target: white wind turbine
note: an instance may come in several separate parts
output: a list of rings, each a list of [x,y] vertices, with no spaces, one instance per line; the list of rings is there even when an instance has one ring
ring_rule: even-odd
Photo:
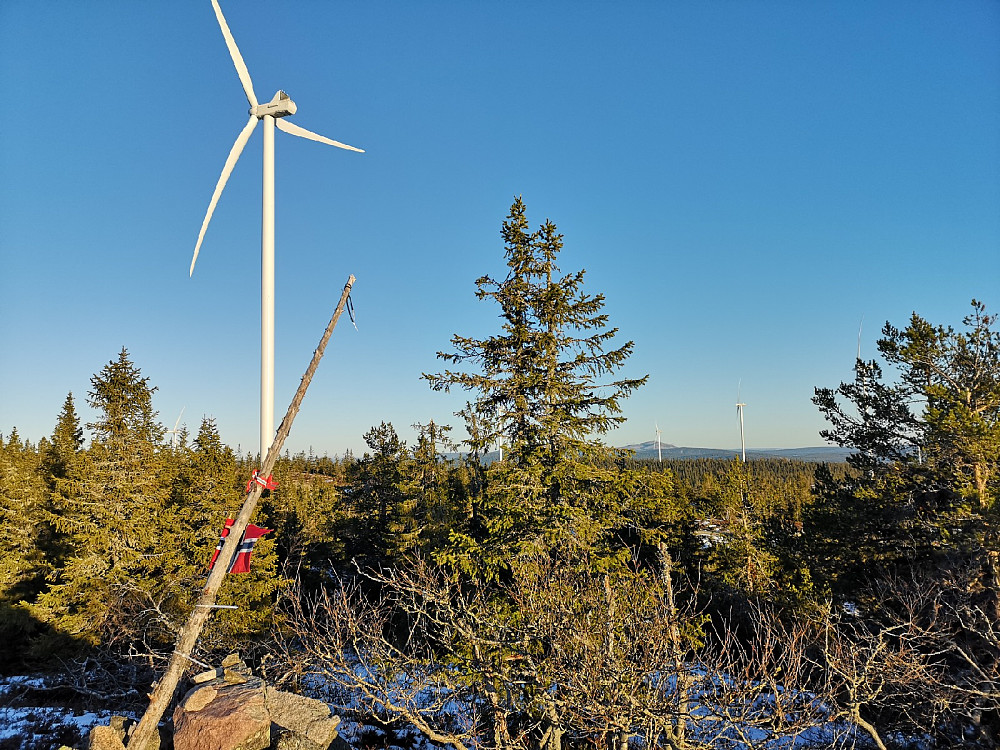
[[[274,437],[274,149],[274,126],[286,133],[357,152],[362,150],[319,135],[282,119],[296,113],[296,105],[284,91],[278,91],[269,103],[258,104],[248,70],[227,24],[217,0],[211,0],[221,30],[249,104],[249,119],[237,138],[227,158],[213,194],[199,234],[190,269],[192,275],[204,236],[218,201],[232,171],[259,120],[264,122],[262,199],[261,264],[261,347],[260,456],[263,461]]]
[[[661,440],[661,431],[659,427],[658,428],[658,423],[654,422],[658,454],[658,459],[660,463],[662,463]]]
[[[741,444],[742,461],[745,465],[746,461],[745,443],[744,434],[744,429],[743,410],[746,405],[745,403],[741,402],[740,398],[741,390],[741,381],[738,390],[738,400],[736,404],[740,424]]]
[[[861,360],[861,341],[863,324],[864,318],[863,314],[859,323],[858,337],[857,344],[857,353],[856,360],[859,361]]]
[[[180,421],[186,406],[183,406],[181,410],[178,417],[172,430],[165,430],[165,434],[171,434],[171,448],[174,449],[176,448],[176,439],[177,435],[180,431],[178,428]]]

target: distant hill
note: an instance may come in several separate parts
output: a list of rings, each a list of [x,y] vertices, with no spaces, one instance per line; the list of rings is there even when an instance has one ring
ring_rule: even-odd
[[[811,447],[772,449],[747,449],[747,460],[782,458],[795,461],[822,463],[831,463],[844,462],[853,450],[834,446],[815,446]],[[687,447],[682,447],[666,443],[660,443],[663,460],[698,459],[702,458],[728,460],[740,454],[740,449],[722,449]],[[658,459],[657,446],[655,440],[620,447],[634,452],[634,457],[638,459]],[[486,465],[499,458],[499,452],[493,451],[485,455],[483,460]],[[454,453],[445,455],[452,460],[457,459],[461,454]]]
[[[747,460],[770,458],[781,458],[809,462],[843,462],[852,453],[851,449],[832,446],[816,446],[812,447],[773,449],[747,449]],[[714,459],[730,459],[740,454],[740,449],[722,449],[687,447],[681,447],[666,443],[660,443],[663,460],[707,458]],[[633,451],[637,459],[655,459],[659,457],[655,440],[641,443],[628,445],[620,447]]]

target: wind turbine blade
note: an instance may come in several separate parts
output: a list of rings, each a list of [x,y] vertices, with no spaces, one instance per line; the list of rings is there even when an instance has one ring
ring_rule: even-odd
[[[336,141],[312,132],[301,127],[283,118],[278,118],[275,122],[276,126],[281,130],[290,134],[345,149],[361,153],[364,153],[364,150]]]
[[[199,234],[188,276],[192,276],[195,265],[206,230],[225,185],[254,128],[259,120],[255,115],[251,115],[247,123],[237,138],[229,154],[214,192]]]
[[[258,103],[253,88],[249,72],[221,10],[217,0],[211,0],[214,10],[235,67],[245,92],[246,96],[251,107],[257,107]]]
[[[177,429],[180,421],[185,409],[186,409],[186,404],[182,409],[175,423],[174,428],[175,433]]]

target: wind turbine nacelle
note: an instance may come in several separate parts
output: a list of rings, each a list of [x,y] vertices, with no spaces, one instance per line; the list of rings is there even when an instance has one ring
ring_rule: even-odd
[[[269,103],[259,104],[249,110],[249,113],[261,118],[265,116],[271,116],[277,118],[295,114],[297,110],[296,105],[285,92],[279,90]]]

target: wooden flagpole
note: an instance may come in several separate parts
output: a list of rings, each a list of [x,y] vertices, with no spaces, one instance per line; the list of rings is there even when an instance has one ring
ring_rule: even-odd
[[[150,704],[128,740],[127,745],[130,750],[145,750],[158,747],[158,740],[150,742],[157,730],[157,725],[173,697],[183,672],[192,658],[192,653],[202,629],[213,609],[216,597],[245,531],[264,489],[262,484],[254,482],[216,560],[204,589],[180,633],[165,672],[150,697]],[[262,478],[270,475],[327,345],[347,302],[355,277],[350,275],[334,312],[315,351],[269,449],[260,472]]]

